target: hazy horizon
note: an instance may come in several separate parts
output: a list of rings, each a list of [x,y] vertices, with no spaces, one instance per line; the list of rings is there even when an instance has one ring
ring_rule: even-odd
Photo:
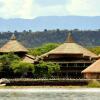
[[[99,29],[100,24],[100,8],[99,3],[100,5],[100,0],[0,0],[0,30],[1,32],[6,31],[12,31],[16,30],[20,31],[25,30],[40,31],[46,29],[52,30],[53,29],[79,29],[84,30],[84,29],[88,30],[89,29],[93,30],[95,29]]]
[[[96,17],[100,17],[100,15],[96,16],[95,15],[93,16],[88,16],[84,15],[86,16],[82,15],[68,15],[63,16],[61,15],[62,16],[58,15],[53,16],[55,15],[52,15],[48,16],[38,16],[34,18],[22,18],[18,17],[14,18],[6,18],[0,17],[0,19],[6,19],[4,20],[15,19],[23,19],[30,20],[35,19],[41,17],[90,17],[91,18]]]

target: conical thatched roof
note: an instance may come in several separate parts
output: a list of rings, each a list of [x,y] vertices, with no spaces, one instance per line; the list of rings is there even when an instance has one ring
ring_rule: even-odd
[[[4,46],[0,48],[0,52],[5,52],[3,53],[10,52],[27,52],[28,51],[21,43],[17,41],[15,35],[13,34],[11,38]]]
[[[82,54],[83,56],[87,56],[92,58],[99,57],[97,55],[87,49],[76,43],[74,41],[71,35],[72,34],[69,34],[66,42],[64,43],[58,47],[45,54],[41,55],[44,56],[48,56],[50,54],[74,54],[72,55],[77,54]]]
[[[88,67],[84,70],[83,69],[82,73],[100,73],[100,59],[98,60]]]

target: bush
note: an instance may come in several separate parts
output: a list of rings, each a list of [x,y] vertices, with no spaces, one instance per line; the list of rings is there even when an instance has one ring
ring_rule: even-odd
[[[100,54],[100,46],[95,47],[89,48],[88,49],[98,55]]]
[[[22,59],[13,53],[8,53],[6,54],[0,55],[0,74],[1,72],[0,77],[4,77],[9,78],[13,76],[13,72],[11,68],[10,69],[11,64],[14,60],[19,61]]]
[[[59,64],[51,63],[53,62],[48,62],[40,61],[39,64],[35,65],[35,73],[40,77],[44,77],[49,78],[53,75],[52,74],[60,71],[60,67]]]
[[[94,87],[92,88],[100,87],[100,82],[96,80],[91,80],[88,85],[88,87]]]
[[[6,54],[0,55],[0,62],[4,70],[6,67],[8,69],[13,61],[16,60],[20,61],[20,57],[19,57],[13,53],[10,53]]]
[[[21,77],[27,75],[28,72],[34,73],[35,69],[34,70],[34,65],[30,63],[20,61],[19,63],[19,61],[15,61],[11,64],[11,68],[15,74],[17,73],[21,74]]]

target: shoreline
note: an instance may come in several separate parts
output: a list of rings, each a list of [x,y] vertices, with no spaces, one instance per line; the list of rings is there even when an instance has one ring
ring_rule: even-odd
[[[0,92],[19,92],[20,94],[20,92],[24,93],[28,92],[37,93],[53,93],[51,92],[58,93],[74,93],[72,92],[77,93],[86,93],[84,92],[91,93],[96,93],[96,92],[100,93],[100,88],[85,88],[87,87],[79,88],[62,88],[58,87],[60,88],[52,87],[34,87],[28,88],[30,87],[26,88],[25,87],[21,88],[16,88],[12,87],[14,88],[0,88]]]
[[[97,87],[99,88],[95,87],[81,86],[0,86],[0,89],[33,89],[31,88],[35,89],[39,88],[42,89],[40,88],[45,89],[46,88],[51,89],[49,88],[56,89],[54,88],[59,89],[85,89],[83,88],[88,89],[94,89],[95,88],[100,89],[99,87]]]
[[[0,89],[4,88],[5,89],[7,88],[10,89],[8,88],[13,89],[20,88],[18,89],[22,88],[20,89],[27,88],[83,88],[87,86],[0,86]]]

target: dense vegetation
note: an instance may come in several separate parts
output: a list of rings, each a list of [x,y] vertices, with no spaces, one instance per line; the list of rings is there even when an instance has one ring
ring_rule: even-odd
[[[38,63],[35,67],[35,73],[36,77],[42,78],[40,77],[44,78],[48,78],[52,77],[53,73],[60,71],[60,66],[57,64],[51,63],[53,62],[48,62],[40,61],[39,64]]]
[[[94,47],[88,48],[89,50],[97,54],[98,55],[100,55],[100,46],[96,46],[98,47]]]
[[[32,47],[36,47],[40,46],[45,43],[63,43],[66,39],[67,35],[70,30],[58,30],[60,29],[54,30],[49,30],[45,29],[44,31],[40,32],[32,32],[31,30],[27,31],[25,30],[22,32],[18,32],[16,31],[14,32],[18,40],[27,47],[32,48]],[[76,39],[74,40],[82,45],[87,46],[99,46],[100,44],[100,38],[99,40],[100,34],[100,30],[94,31],[89,31],[91,30],[86,31],[82,31],[77,29],[73,30],[71,30],[74,38]],[[6,32],[0,33],[0,46],[1,46],[10,39],[10,38],[13,33],[8,31],[9,32]]]
[[[34,64],[23,62],[22,59],[13,53],[10,53],[6,54],[0,55],[0,77],[6,77],[10,78],[19,77],[29,77],[38,78],[42,77],[43,79],[43,77],[48,78],[52,77],[53,73],[60,71],[60,66],[57,64],[53,64],[55,63],[41,61],[37,64],[34,65]],[[61,44],[53,43],[47,43],[49,44],[45,44],[39,47],[31,49],[29,49],[29,54],[36,56],[38,56],[50,51],[51,50],[55,48]],[[93,48],[88,48],[88,49],[97,54],[100,54],[100,47],[91,47]]]
[[[39,56],[45,53],[46,53],[60,45],[61,44],[53,43],[46,43],[48,44],[43,44],[42,46],[34,48],[30,48],[29,50],[29,54],[35,56]]]
[[[39,77],[43,77],[47,78],[51,77],[53,73],[58,72],[60,70],[60,66],[57,64],[56,64],[49,62],[40,61],[40,63],[34,65],[34,64],[23,62],[21,58],[20,58],[16,55],[12,53],[10,53],[6,54],[0,55],[0,77],[12,78],[19,77],[26,77],[30,78],[28,77],[32,78],[32,77],[34,78]]]

